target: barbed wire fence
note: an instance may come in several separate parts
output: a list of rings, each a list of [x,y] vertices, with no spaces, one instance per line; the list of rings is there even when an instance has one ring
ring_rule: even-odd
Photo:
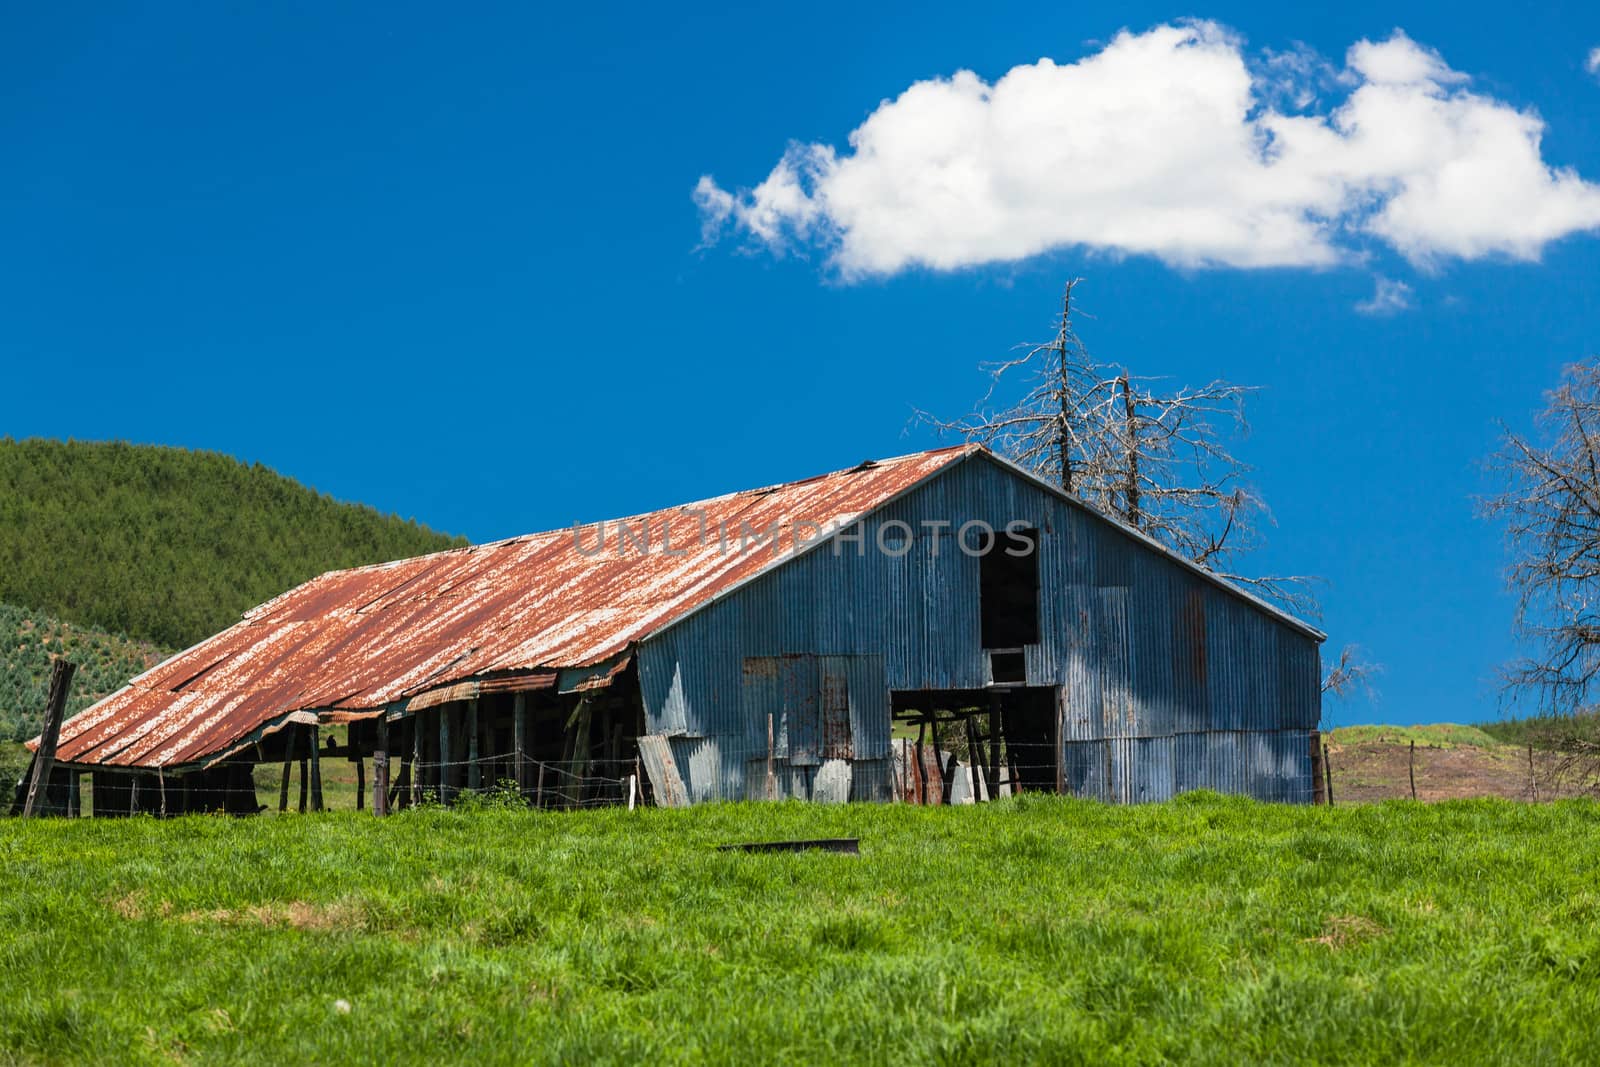
[[[1070,744],[1065,752],[1054,743],[981,739],[975,753],[965,737],[937,746],[898,736],[868,751],[801,737],[768,744],[729,744],[725,738],[670,738],[673,766],[687,798],[697,801],[809,799],[872,800],[931,805],[980,803],[1024,793],[1056,793],[1122,803],[1161,800],[1195,789],[1238,792],[1287,803],[1325,802],[1317,785],[1327,765],[1307,770],[1298,764],[1252,767],[1247,761],[1179,760],[1171,748],[1140,752],[1133,746],[1152,739],[1124,738]],[[409,753],[390,752],[386,810],[399,811],[414,807],[496,805],[558,810],[659,804],[642,755],[550,760],[515,751],[496,751],[465,758],[412,760]],[[285,761],[274,759],[207,772],[93,773],[89,793],[104,782],[110,789],[108,814],[154,814],[224,810],[232,813],[372,809],[378,780],[370,757],[323,750],[314,761],[307,752]],[[81,812],[92,806],[80,797],[69,808]],[[338,764],[362,767],[355,779]]]

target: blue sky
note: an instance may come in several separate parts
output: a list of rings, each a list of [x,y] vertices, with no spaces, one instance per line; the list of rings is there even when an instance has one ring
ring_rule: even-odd
[[[1600,248],[1587,182],[1600,182],[1600,79],[1585,66],[1600,41],[1600,9],[1554,4],[1509,20],[1455,5],[1350,5],[1315,15],[1284,5],[1155,6],[971,5],[674,11],[593,6],[553,13],[522,5],[465,16],[407,6],[110,6],[13,9],[0,49],[0,133],[10,160],[0,180],[0,433],[156,442],[219,450],[473,539],[490,539],[796,477],[940,443],[906,424],[913,407],[961,415],[984,388],[975,364],[1047,333],[1062,280],[1084,276],[1082,333],[1096,355],[1186,383],[1221,376],[1260,387],[1242,451],[1277,519],[1258,569],[1319,573],[1330,647],[1357,641],[1387,667],[1378,701],[1328,705],[1328,722],[1474,720],[1495,715],[1494,668],[1512,654],[1500,532],[1472,515],[1498,418],[1523,427],[1563,364],[1599,353]],[[988,174],[959,234],[942,232],[917,184],[932,140],[1010,119],[1015,172]],[[1408,101],[1455,101],[1378,145],[1359,145],[1329,117],[1380,81]],[[1007,113],[986,87],[1046,56],[1045,89]],[[1096,192],[1067,199],[1032,169],[1053,151],[1077,159]],[[1301,120],[1271,131],[1279,166],[1225,152],[1230,129],[1254,144],[1268,109]],[[1204,102],[1227,98],[1230,55],[1257,81],[1244,122]],[[800,160],[795,197],[778,203],[753,192],[784,158]],[[1152,113],[1176,132],[1098,156],[1087,147],[1150,128]],[[1181,85],[1124,109],[1104,106],[1172,71]],[[927,115],[893,107],[909,88],[933,80]],[[1357,42],[1395,42],[1412,47],[1351,60]],[[848,142],[876,111],[868,160]],[[1366,312],[1381,283],[1401,306]],[[1362,129],[1410,111],[1377,105]]]

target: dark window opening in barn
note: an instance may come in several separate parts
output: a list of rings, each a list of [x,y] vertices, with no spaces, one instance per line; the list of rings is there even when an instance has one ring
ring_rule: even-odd
[[[1039,532],[1035,529],[1024,529],[1016,532],[997,532],[987,552],[980,559],[980,626],[982,647],[989,649],[1016,649],[1039,642]]]
[[[990,651],[991,681],[997,685],[1020,684],[1026,681],[1025,654],[1020,651],[997,651]]]

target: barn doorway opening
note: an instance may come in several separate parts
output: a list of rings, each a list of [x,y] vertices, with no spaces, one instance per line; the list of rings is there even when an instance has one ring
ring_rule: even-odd
[[[909,803],[946,804],[984,800],[1027,791],[1058,792],[1061,782],[1058,731],[1058,687],[1005,686],[979,689],[891,690],[896,788],[901,799]]]

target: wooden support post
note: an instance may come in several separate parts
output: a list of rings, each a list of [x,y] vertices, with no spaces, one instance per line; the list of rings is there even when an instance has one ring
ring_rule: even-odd
[[[379,714],[376,724],[374,753],[373,758],[373,811],[375,816],[381,817],[387,815],[390,807],[389,790],[390,783],[389,768],[389,726],[387,710]]]
[[[927,722],[924,718],[918,722],[918,734],[915,746],[915,779],[917,790],[917,804],[927,806],[927,791],[925,753],[924,743],[927,730]]]
[[[1333,806],[1335,802],[1331,776],[1331,763],[1327,744],[1324,742],[1322,748],[1323,754],[1324,786],[1328,806]]]
[[[978,790],[979,770],[982,761],[981,748],[977,733],[975,719],[969,715],[965,721],[970,772],[974,803],[980,799]]]
[[[320,764],[320,726],[312,724],[309,728],[309,740],[311,783],[311,803],[313,812],[323,812],[323,795]]]
[[[167,803],[166,796],[164,768],[158,770],[158,784],[160,803],[160,815],[164,818],[167,814]]]
[[[69,771],[68,782],[67,816],[75,818],[81,817],[81,775],[76,769]]]
[[[951,786],[944,772],[942,753],[942,735],[937,711],[934,711],[930,724],[930,732],[933,744],[933,764],[940,774],[940,788],[939,793],[941,805],[948,805],[951,794]]]
[[[465,723],[466,740],[468,745],[467,762],[467,790],[474,792],[480,791],[482,783],[479,761],[480,755],[479,726],[479,703],[477,699],[472,699],[466,702]]]
[[[309,782],[308,758],[305,754],[298,759],[299,771],[299,787],[298,812],[302,814],[307,812]],[[305,730],[301,726],[300,730],[303,741]]]
[[[528,772],[526,752],[527,730],[527,703],[526,694],[518,692],[513,697],[513,772],[519,795],[525,797],[528,789]]]
[[[365,806],[365,758],[358,754],[354,760],[357,779],[356,811],[363,811]]]
[[[593,699],[586,693],[579,701],[574,715],[577,721],[577,727],[574,736],[573,765],[570,773],[573,781],[575,806],[581,807],[586,798],[587,784],[584,779],[589,775],[592,750]]]
[[[1530,782],[1530,787],[1533,801],[1538,802],[1539,798],[1537,780],[1535,769],[1533,746],[1530,744],[1527,749],[1528,763]]]
[[[23,817],[32,817],[36,811],[41,811],[45,802],[59,741],[59,735],[71,682],[77,666],[63,659],[56,659],[53,664],[40,743],[33,760],[31,774],[22,813]]]
[[[537,786],[535,804],[535,808],[542,808],[543,804],[545,769],[545,765],[542,761],[538,763]]]
[[[425,768],[423,763],[424,743],[424,735],[422,712],[413,712],[411,719],[412,737],[413,742],[410,769],[410,804],[414,807],[420,805],[425,778]]]
[[[403,756],[400,760],[400,769],[391,787],[389,795],[389,810],[393,811],[411,806],[412,794],[411,790],[413,777],[411,763]]]
[[[449,705],[440,705],[438,715],[439,770],[438,779],[440,804],[449,804],[451,800],[450,787],[451,742]]]
[[[1000,693],[991,691],[990,696],[988,717],[989,737],[989,758],[986,770],[989,795],[992,800],[999,797],[999,778],[1001,741],[1000,718]]]
[[[292,726],[285,730],[285,755],[280,785],[279,812],[284,814],[287,810],[289,787],[293,766],[293,759],[294,741],[298,731],[297,727]]]
[[[1409,753],[1408,770],[1410,785],[1411,799],[1416,800],[1417,796],[1415,777],[1415,741],[1411,740],[1409,747]]]

